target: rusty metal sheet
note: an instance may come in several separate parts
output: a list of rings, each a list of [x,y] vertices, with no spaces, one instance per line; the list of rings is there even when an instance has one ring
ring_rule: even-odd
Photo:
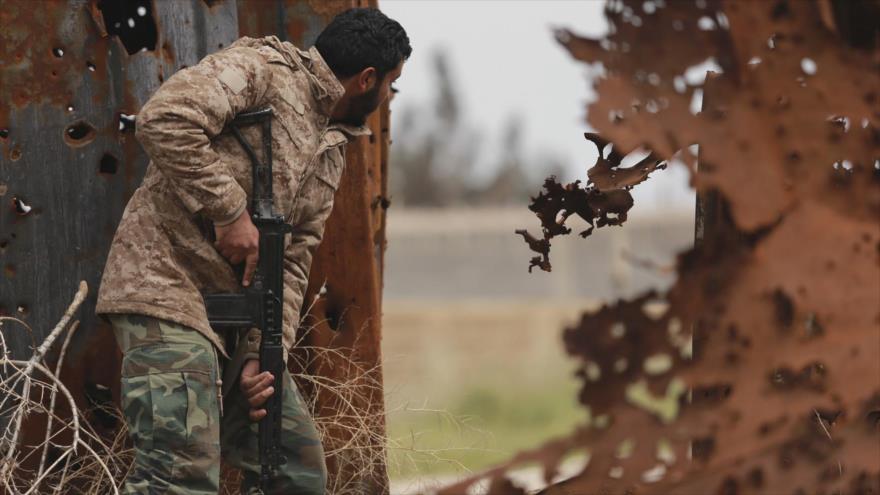
[[[33,2],[28,0],[7,0],[0,9],[0,163],[0,261],[0,313],[24,319],[34,330],[33,337],[8,321],[3,330],[9,348],[16,357],[30,356],[32,341],[41,342],[66,307],[79,280],[85,280],[93,290],[75,317],[81,322],[60,374],[96,430],[108,438],[119,428],[117,418],[99,409],[118,402],[120,355],[106,324],[94,315],[95,294],[112,237],[130,195],[139,184],[148,161],[134,137],[135,116],[140,107],[165,78],[237,38],[235,2],[215,1],[211,7],[203,0],[114,2],[109,0]],[[39,439],[44,424],[38,415],[24,431],[24,443]],[[62,404],[57,414],[69,417]]]
[[[544,464],[547,483],[555,479],[561,462],[570,452],[589,450],[590,460],[577,476],[550,484],[544,494],[873,493],[880,491],[880,119],[877,2],[772,1],[766,2],[696,0],[692,2],[609,1],[606,13],[613,30],[604,40],[588,40],[563,31],[559,39],[578,60],[602,63],[607,73],[595,83],[599,99],[589,106],[589,123],[623,155],[641,147],[668,161],[696,143],[700,154],[685,160],[701,197],[699,243],[677,259],[678,280],[668,292],[616,302],[590,314],[564,332],[565,349],[581,363],[581,402],[590,409],[592,421],[571,435],[518,455],[510,462],[448,488],[444,493],[460,493],[487,475],[493,480],[492,493],[525,493],[505,479],[505,473],[529,461]],[[696,87],[680,81],[686,70],[712,56],[723,70]],[[706,92],[700,112],[691,111],[696,91]]]
[[[237,31],[235,11],[231,2],[219,2],[210,10],[202,1],[174,2],[133,1],[125,11],[110,10],[110,1],[47,2],[38,10],[30,1],[4,2],[0,81],[0,130],[0,190],[5,207],[0,212],[0,259],[5,269],[0,281],[0,311],[22,317],[40,333],[50,326],[65,307],[71,289],[83,279],[96,288],[113,232],[129,196],[140,182],[148,161],[133,136],[135,113],[166,76],[236,38]],[[80,313],[84,329],[94,326],[94,292]],[[12,342],[13,350],[27,352],[22,342]],[[120,24],[110,36],[107,25]]]

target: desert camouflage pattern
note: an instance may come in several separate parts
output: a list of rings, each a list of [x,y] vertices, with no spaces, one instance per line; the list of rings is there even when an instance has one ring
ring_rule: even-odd
[[[176,323],[140,315],[111,315],[111,321],[117,341],[124,354],[122,369],[122,405],[135,453],[134,464],[126,480],[123,494],[218,494],[221,459],[244,472],[242,493],[256,493],[260,467],[258,457],[258,424],[248,419],[248,405],[235,382],[221,408],[219,393],[223,368],[228,361],[219,356],[214,346],[200,333]],[[317,495],[325,493],[326,470],[320,438],[306,406],[289,374],[285,371],[281,448],[287,461],[279,470],[268,493]]]
[[[333,106],[345,91],[315,48],[305,51],[271,36],[257,39],[244,36],[220,52],[207,56],[196,65],[177,72],[162,85],[137,114],[136,136],[151,160],[144,179],[128,203],[111,246],[100,287],[96,311],[100,314],[140,314],[171,321],[196,330],[228,357],[223,339],[210,329],[200,292],[232,292],[240,290],[240,274],[213,248],[211,223],[222,225],[236,218],[249,204],[252,164],[237,140],[223,127],[239,112],[266,107],[272,107],[273,185],[276,213],[282,214],[295,230],[285,245],[284,342],[288,348],[292,345],[314,251],[321,240],[343,169],[345,145],[351,137],[370,133],[366,128],[328,123]],[[243,133],[258,155],[262,155],[259,126],[248,126]]]

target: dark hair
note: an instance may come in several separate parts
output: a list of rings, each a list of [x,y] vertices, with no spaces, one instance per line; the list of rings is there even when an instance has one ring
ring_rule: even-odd
[[[399,23],[389,18],[377,9],[367,8],[354,8],[339,14],[327,25],[317,38],[315,46],[336,76],[340,78],[346,78],[354,75],[369,67],[375,67],[380,80],[401,62],[409,58],[412,50],[407,34]]]

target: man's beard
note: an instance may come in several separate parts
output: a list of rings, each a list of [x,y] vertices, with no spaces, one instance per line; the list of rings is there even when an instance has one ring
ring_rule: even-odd
[[[363,94],[353,98],[349,105],[348,111],[345,116],[341,120],[342,123],[354,126],[361,126],[365,124],[368,116],[378,108],[380,104],[379,93],[379,83],[374,88]]]

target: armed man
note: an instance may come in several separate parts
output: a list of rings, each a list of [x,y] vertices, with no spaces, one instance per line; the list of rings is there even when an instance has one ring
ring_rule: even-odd
[[[275,276],[282,294],[267,292],[267,311],[271,320],[273,301],[284,311],[279,326],[284,354],[293,345],[313,254],[320,243],[344,166],[345,146],[351,138],[367,134],[366,118],[387,99],[412,50],[403,27],[375,9],[352,9],[337,16],[320,34],[313,48],[304,51],[273,36],[257,39],[245,37],[168,78],[138,113],[136,136],[151,160],[143,182],[129,201],[111,246],[98,297],[97,312],[109,318],[122,353],[122,406],[135,452],[134,465],[125,483],[124,493],[217,494],[221,459],[243,471],[242,493],[324,494],[326,482],[324,451],[307,407],[284,365],[280,377],[261,368],[261,327],[216,328],[204,302],[213,294],[247,293]],[[282,242],[277,243],[280,273],[265,273],[272,265],[261,261],[261,219],[251,210],[260,184],[268,185],[269,212],[286,225]],[[280,398],[274,460],[266,471],[266,436],[257,435],[272,413],[267,399]],[[269,118],[271,125],[230,126],[247,114]],[[254,172],[254,166],[268,164],[269,178]]]

